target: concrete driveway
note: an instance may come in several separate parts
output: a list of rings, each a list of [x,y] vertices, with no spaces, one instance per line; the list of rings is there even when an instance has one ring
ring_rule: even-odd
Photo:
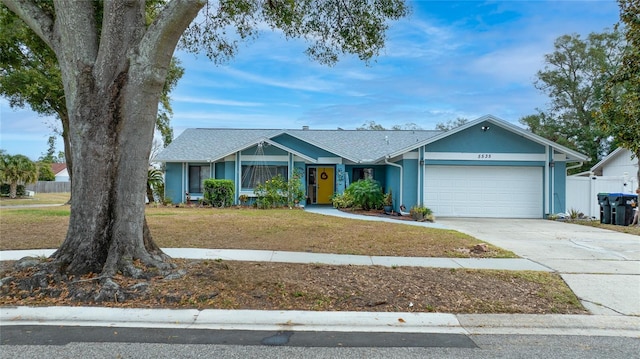
[[[585,307],[594,314],[605,315],[619,314],[640,316],[640,236],[627,234],[585,226],[545,220],[465,218],[439,218],[438,222],[448,228],[469,234],[479,239],[512,251],[521,256],[557,271],[580,299]]]

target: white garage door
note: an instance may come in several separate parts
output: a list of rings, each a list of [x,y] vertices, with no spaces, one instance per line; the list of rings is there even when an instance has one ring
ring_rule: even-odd
[[[543,175],[541,167],[472,166],[426,166],[424,189],[424,198],[425,206],[432,209],[436,217],[484,217],[507,218],[543,218]]]

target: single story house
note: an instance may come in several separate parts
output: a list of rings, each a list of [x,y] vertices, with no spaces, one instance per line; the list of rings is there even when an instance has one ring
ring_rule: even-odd
[[[598,218],[600,214],[600,206],[597,199],[597,193],[621,193],[634,194],[639,185],[637,176],[638,170],[638,159],[634,158],[632,152],[627,149],[619,147],[606,156],[588,171],[573,175],[567,177],[567,209],[574,209],[579,211],[589,217],[594,217]]]
[[[615,176],[628,177],[632,180],[637,180],[638,166],[638,159],[634,157],[633,153],[629,150],[621,147],[619,147],[613,151],[599,162],[591,168],[591,173],[596,176],[604,176],[602,177]],[[636,188],[631,188],[632,193]]]
[[[174,202],[185,202],[187,191],[193,199],[202,195],[202,181],[207,178],[229,179],[235,182],[236,201],[241,194],[252,196],[255,183],[280,173],[287,179],[295,170],[301,174],[308,205],[331,203],[331,197],[336,193],[342,193],[351,182],[367,178],[377,180],[385,191],[392,190],[394,207],[397,212],[402,204],[408,209],[418,204],[431,208],[436,216],[453,217],[542,218],[547,214],[565,211],[566,169],[587,160],[586,156],[529,132],[504,120],[488,115],[448,131],[418,130],[313,130],[306,127],[294,130],[258,129],[187,129],[154,159],[165,164],[165,195]]]
[[[54,173],[56,182],[67,182],[70,180],[69,175],[67,168],[66,163],[52,163],[51,165],[53,173]]]

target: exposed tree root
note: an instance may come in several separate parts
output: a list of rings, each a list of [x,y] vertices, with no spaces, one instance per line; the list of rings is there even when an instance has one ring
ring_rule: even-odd
[[[169,261],[162,261],[157,257],[148,256],[147,261],[138,260],[134,261],[130,259],[120,261],[119,270],[111,275],[104,273],[97,275],[92,273],[80,276],[66,275],[59,264],[54,258],[46,259],[26,257],[14,263],[14,269],[20,273],[12,276],[0,279],[0,293],[7,293],[10,287],[19,290],[24,298],[29,297],[38,298],[47,297],[52,298],[71,299],[75,302],[87,304],[121,303],[139,298],[147,294],[148,282],[153,278],[161,278],[165,280],[173,280],[181,278],[186,274],[186,270],[176,269],[176,265]]]

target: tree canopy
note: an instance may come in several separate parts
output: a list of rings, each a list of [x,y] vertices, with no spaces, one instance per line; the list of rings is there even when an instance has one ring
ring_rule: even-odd
[[[614,138],[619,145],[630,150],[635,155],[640,165],[640,18],[640,0],[619,0],[621,21],[625,24],[624,33],[628,45],[625,50],[621,64],[607,82],[604,90],[603,103],[597,117],[598,124],[603,131]],[[640,182],[640,168],[637,175]]]
[[[606,81],[610,78],[619,66],[624,48],[624,38],[618,30],[590,34],[584,39],[579,35],[564,35],[555,40],[553,53],[545,55],[545,68],[537,72],[535,86],[551,100],[547,109],[538,110],[538,114],[523,117],[520,122],[528,127],[532,132],[591,156],[591,162],[584,164],[581,170],[590,168],[609,152],[610,143],[608,134],[596,123],[594,114],[603,101],[602,96]]]
[[[465,124],[468,122],[468,119],[460,117],[459,117],[455,119],[457,120],[450,120],[445,123],[446,122],[441,122],[437,124],[436,125],[435,129],[437,130],[444,131],[448,131],[452,129],[456,128]]]
[[[0,3],[0,75],[0,94],[8,99],[10,106],[20,108],[28,106],[34,111],[42,115],[57,117],[60,121],[60,129],[56,125],[54,132],[63,138],[67,166],[71,177],[73,165],[70,146],[68,137],[69,121],[60,69],[56,55],[46,43],[14,13]],[[173,138],[173,130],[170,123],[173,114],[170,102],[170,93],[176,86],[184,71],[177,59],[173,58],[160,100],[160,107],[156,121],[156,127],[160,134],[165,145],[169,144]],[[158,8],[162,1],[146,1],[147,22],[150,23],[157,14]],[[54,8],[52,1],[40,1],[39,6],[49,14],[53,14]],[[51,140],[56,138],[51,135],[48,140],[50,145],[47,160],[53,162],[54,155],[51,151]],[[101,12],[97,11],[95,16],[101,16]]]
[[[158,108],[170,71],[172,57],[180,39],[185,49],[196,52],[203,51],[216,62],[233,57],[240,40],[256,36],[266,27],[279,30],[284,36],[303,38],[309,42],[307,53],[312,59],[331,65],[343,54],[353,54],[368,62],[382,49],[389,22],[407,14],[408,9],[402,0],[325,1],[255,0],[222,0],[215,2],[196,0],[145,1],[141,0],[96,2],[71,0],[44,2],[32,0],[1,0],[7,8],[18,16],[52,51],[58,63],[69,122],[68,134],[74,167],[70,218],[67,236],[46,267],[49,272],[62,271],[75,274],[98,273],[102,286],[96,300],[121,299],[120,287],[110,279],[118,272],[133,277],[144,277],[149,266],[161,271],[171,270],[172,265],[153,240],[146,224],[144,212],[148,165]]]
[[[356,130],[379,130],[377,131],[384,130],[388,130],[383,125],[379,124],[374,121],[368,121],[361,126],[356,128]],[[414,123],[406,123],[403,125],[397,125],[399,124],[394,125],[389,129],[393,130],[422,130],[421,127]]]
[[[27,184],[37,181],[38,175],[38,168],[36,164],[27,157],[21,154],[11,155],[2,151],[0,154],[0,180],[10,184],[10,198],[17,198],[17,188],[18,184]]]

